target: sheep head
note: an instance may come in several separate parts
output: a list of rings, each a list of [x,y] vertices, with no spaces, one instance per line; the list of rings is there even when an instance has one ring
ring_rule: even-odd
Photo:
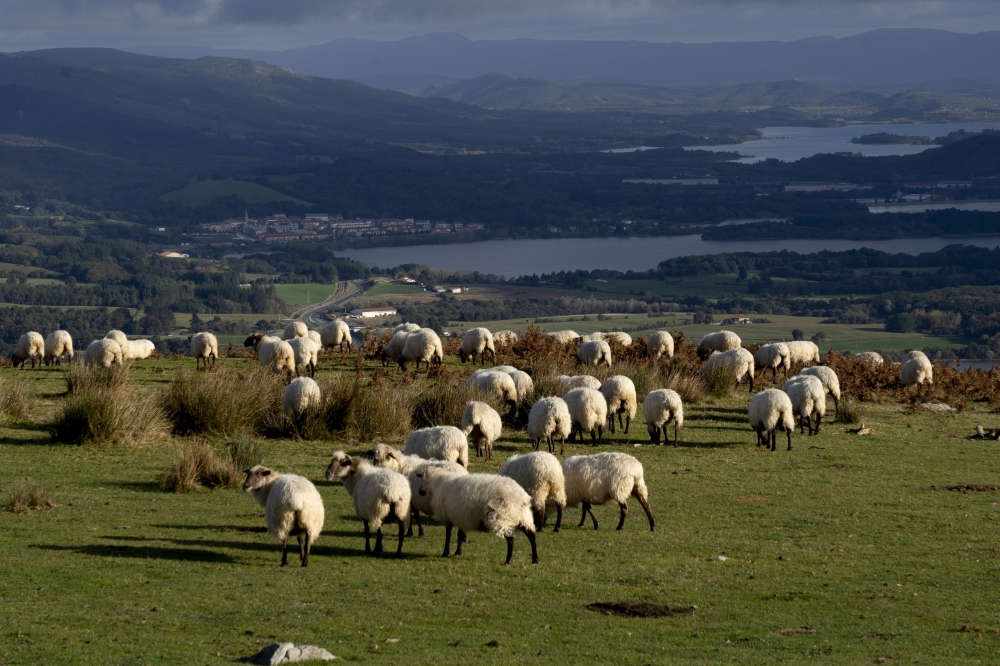
[[[384,467],[398,472],[401,454],[389,445],[379,443],[375,445],[371,451],[374,465],[380,467]]]
[[[259,343],[264,336],[260,333],[253,333],[246,339],[243,345],[245,347],[252,347],[256,350]]]
[[[244,492],[252,492],[263,488],[276,480],[278,476],[277,471],[258,465],[244,472],[247,476],[243,484],[243,488]]]
[[[326,480],[331,481],[337,478],[343,478],[349,473],[349,469],[351,465],[351,457],[342,451],[338,451],[333,454],[330,463],[326,472]]]

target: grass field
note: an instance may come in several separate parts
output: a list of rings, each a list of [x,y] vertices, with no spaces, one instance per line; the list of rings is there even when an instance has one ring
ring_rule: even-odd
[[[216,180],[196,181],[184,188],[162,195],[162,199],[193,207],[207,205],[220,196],[234,196],[247,204],[266,203],[281,201],[288,201],[305,206],[312,205],[307,202],[295,198],[259,184],[227,179],[225,180]]]
[[[290,306],[302,306],[319,303],[327,298],[333,293],[336,288],[336,284],[325,285],[321,284],[279,284],[274,286],[278,297],[282,299]]]
[[[425,292],[421,287],[414,285],[406,285],[389,282],[385,282],[377,285],[363,294],[365,298],[387,295],[401,295],[423,293]]]
[[[953,492],[945,487],[970,484],[1000,485],[996,442],[964,440],[977,424],[998,425],[993,406],[972,403],[958,416],[915,412],[896,404],[867,404],[865,419],[875,435],[858,438],[832,422],[816,437],[795,436],[792,451],[763,452],[745,422],[748,393],[688,406],[679,448],[647,446],[640,412],[629,434],[612,436],[600,449],[626,451],[642,461],[659,530],[652,533],[634,500],[623,532],[615,532],[617,507],[597,507],[601,529],[577,528],[579,509],[568,510],[563,531],[539,533],[540,564],[531,566],[527,542],[518,534],[512,567],[503,567],[504,541],[488,535],[472,534],[462,557],[440,558],[444,530],[427,520],[427,536],[406,540],[403,560],[365,558],[361,526],[341,485],[322,480],[331,450],[362,452],[371,442],[273,440],[267,465],[313,478],[326,504],[326,525],[307,569],[279,567],[279,551],[251,497],[237,491],[165,492],[158,483],[183,440],[171,438],[133,448],[53,445],[46,429],[62,399],[64,367],[22,372],[36,403],[27,417],[0,428],[0,487],[6,494],[15,482],[29,476],[44,488],[57,507],[26,513],[0,512],[0,623],[5,629],[0,664],[229,663],[276,640],[318,644],[347,660],[378,663],[718,663],[996,663],[1000,649],[1000,611],[997,606],[999,515],[997,491]],[[637,601],[698,608],[669,618],[612,617],[587,609],[589,603]],[[140,362],[132,371],[144,391],[161,391],[187,359]],[[496,448],[497,458],[491,465],[473,458],[472,471],[495,473],[508,455],[530,449],[524,433],[507,430]],[[566,455],[593,452],[591,447],[568,445]],[[247,368],[245,359],[225,359],[222,364]],[[14,371],[4,368],[0,379],[9,383]]]

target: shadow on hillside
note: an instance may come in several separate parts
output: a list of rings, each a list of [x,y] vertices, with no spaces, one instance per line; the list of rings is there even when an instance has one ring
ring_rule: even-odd
[[[115,536],[100,537],[108,540],[139,542],[166,542],[181,546],[194,546],[251,551],[280,551],[280,544],[275,540],[247,542],[200,539],[185,539]],[[356,549],[328,546],[321,543],[312,547],[311,555],[350,557],[367,557],[363,548],[363,533],[351,531],[324,531],[321,536],[356,538],[361,547]],[[395,553],[396,533],[395,529],[387,530],[383,537],[383,547],[388,551],[392,544],[392,553]],[[297,552],[298,544],[293,536],[289,541],[289,551]],[[408,558],[427,557],[421,554],[406,553],[404,542],[404,553]],[[169,551],[176,550],[181,551],[188,550],[195,551],[195,549],[163,549]],[[371,538],[374,547],[375,535],[373,531]],[[226,555],[227,561],[236,562]],[[215,551],[200,551],[209,553]]]
[[[68,546],[44,545],[32,545],[31,548],[51,551],[72,552],[77,554],[98,557],[111,557],[145,559],[157,559],[173,561],[188,561],[222,563],[237,563],[235,559],[228,555],[208,550],[187,548],[171,548],[148,546],[123,546],[108,545]]]

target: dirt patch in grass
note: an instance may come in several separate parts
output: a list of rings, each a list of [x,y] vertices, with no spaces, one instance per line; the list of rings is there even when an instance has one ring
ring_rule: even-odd
[[[697,608],[696,606],[682,607],[672,607],[665,605],[644,602],[624,601],[617,602],[601,602],[589,604],[588,609],[608,615],[627,617],[640,617],[644,618],[657,617],[667,617],[676,615],[693,614]]]
[[[992,485],[980,484],[960,484],[958,485],[952,485],[943,487],[933,486],[930,489],[935,491],[940,490],[945,490],[964,493],[971,492],[994,492],[1000,490],[1000,487]]]
[[[777,630],[775,633],[781,636],[797,636],[818,634],[818,630],[807,626],[803,626],[801,627],[794,627]]]

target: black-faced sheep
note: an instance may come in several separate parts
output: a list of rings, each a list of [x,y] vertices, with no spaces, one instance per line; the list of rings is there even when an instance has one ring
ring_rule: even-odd
[[[560,456],[564,451],[565,438],[569,436],[572,430],[572,421],[567,404],[561,397],[546,397],[535,402],[529,413],[527,428],[527,433],[531,439],[534,450],[538,450],[541,441],[546,440],[550,454],[555,452],[554,441],[557,435],[560,439]]]
[[[603,427],[607,420],[607,403],[602,393],[596,390],[588,388],[577,388],[566,393],[563,398],[567,405],[573,424],[573,429],[570,435],[570,441],[574,441],[578,432],[582,441],[584,433],[590,433],[594,447],[600,442],[603,436]]]
[[[44,362],[46,366],[53,362],[56,365],[60,365],[62,359],[66,358],[68,362],[73,361],[74,353],[72,338],[66,330],[57,330],[49,334],[46,338],[44,344]]]
[[[411,491],[411,518],[406,537],[413,536],[413,522],[417,525],[419,536],[423,536],[424,532],[420,518],[420,513],[433,517],[433,511],[429,497],[419,494],[420,484],[420,479],[417,475],[421,470],[433,468],[441,469],[450,473],[467,474],[467,470],[458,463],[441,460],[430,460],[413,455],[407,455],[385,444],[377,444],[372,450],[373,465],[390,469],[407,477]]]
[[[683,424],[684,416],[682,400],[678,393],[670,389],[658,389],[647,394],[643,404],[643,412],[646,423],[647,431],[653,444],[659,444],[661,433],[665,441],[669,441],[667,426],[673,422],[675,432],[674,447],[678,445],[679,429]]]
[[[334,320],[322,328],[320,332],[320,341],[322,349],[332,349],[339,346],[340,351],[344,351],[345,344],[347,351],[350,351],[352,346],[352,339],[349,325],[344,320]]]
[[[665,355],[669,360],[674,354],[674,340],[672,335],[666,331],[658,331],[651,334],[647,340],[647,356],[654,358],[659,358]]]
[[[106,338],[93,341],[87,348],[84,354],[84,365],[90,367],[101,367],[108,368],[114,365],[122,365],[124,362],[124,355],[120,346],[115,340]]]
[[[500,437],[502,430],[502,423],[499,413],[488,404],[480,401],[469,401],[462,417],[462,429],[465,436],[470,437],[475,444],[478,457],[484,457],[488,460],[492,460],[493,444]]]
[[[706,361],[701,372],[702,374],[723,373],[734,381],[736,388],[744,377],[749,377],[749,391],[753,392],[755,360],[752,354],[747,350],[741,347],[724,352],[713,352]]]
[[[308,337],[308,328],[305,323],[298,321],[293,322],[289,323],[283,331],[282,340],[290,340],[297,337]]]
[[[200,332],[192,336],[189,336],[188,340],[191,346],[191,355],[196,358],[196,371],[203,361],[207,370],[209,359],[214,366],[219,356],[218,343],[216,336],[209,332]]]
[[[578,364],[589,366],[605,365],[610,368],[612,364],[612,356],[609,344],[603,340],[590,340],[582,343],[577,351],[575,356]]]
[[[630,496],[635,497],[641,504],[647,516],[651,531],[655,530],[655,523],[648,500],[648,491],[645,483],[642,464],[632,456],[618,452],[606,452],[590,455],[573,456],[565,460],[562,465],[565,483],[567,506],[575,506],[582,502],[582,516],[579,527],[583,527],[589,513],[596,531],[599,525],[591,507],[616,502],[620,508],[620,520],[616,530],[622,530],[628,511],[627,501]]]
[[[804,432],[807,425],[809,435],[818,434],[822,417],[826,414],[826,392],[820,379],[814,375],[800,374],[785,382],[782,388],[791,402],[794,414],[798,415],[800,419],[800,432]],[[812,417],[815,413],[816,417],[815,430],[812,421]]]
[[[835,409],[839,411],[839,402],[841,395],[841,391],[838,377],[835,371],[831,368],[827,366],[814,366],[805,368],[798,373],[801,376],[813,376],[818,378],[822,384],[826,394],[830,395],[835,400]]]
[[[296,374],[296,365],[294,352],[290,344],[273,336],[265,336],[260,333],[253,333],[245,340],[244,346],[253,348],[257,354],[261,367],[274,370],[274,371],[287,373],[289,377]]]
[[[763,445],[772,451],[776,451],[776,434],[778,430],[786,431],[788,441],[788,450],[791,450],[791,438],[795,423],[792,403],[787,394],[780,390],[771,388],[762,391],[751,400],[748,411],[748,417],[751,426],[757,434],[757,446]]]
[[[397,554],[400,558],[410,513],[411,493],[409,483],[405,476],[386,468],[373,466],[363,458],[348,456],[343,451],[334,453],[326,474],[327,480],[340,479],[351,496],[356,515],[364,521],[365,555],[379,556],[383,551],[383,522],[392,515],[399,524]],[[376,530],[376,544],[374,550],[370,547],[370,529]]]
[[[438,335],[431,329],[423,328],[418,331],[410,333],[406,338],[400,355],[397,362],[401,371],[405,371],[407,362],[414,362],[418,370],[422,361],[429,368],[431,363],[439,364],[443,363],[443,345]]]
[[[491,333],[488,329],[482,327],[478,327],[469,330],[464,333],[459,351],[459,356],[462,363],[470,359],[475,363],[477,355],[479,356],[480,364],[484,364],[488,355],[490,358],[491,362],[495,364],[496,358],[496,352],[493,337]]]
[[[45,355],[45,341],[39,333],[32,331],[22,335],[19,339],[11,358],[14,367],[23,367],[29,360],[33,369],[37,361],[40,368]]]
[[[624,432],[627,434],[632,419],[635,415],[637,408],[637,398],[635,386],[631,379],[623,375],[617,375],[610,378],[603,383],[600,390],[607,403],[607,414],[609,430],[613,433],[615,432],[615,416],[617,415],[619,428],[622,424],[622,416],[625,416]]]
[[[738,335],[730,331],[724,330],[710,333],[702,337],[698,344],[697,351],[698,356],[703,360],[709,357],[714,352],[724,352],[741,347],[742,341]]]
[[[791,367],[790,358],[790,351],[786,343],[781,342],[762,345],[754,356],[755,366],[764,370],[768,369],[772,369],[775,382],[779,368],[783,371],[786,378]]]

